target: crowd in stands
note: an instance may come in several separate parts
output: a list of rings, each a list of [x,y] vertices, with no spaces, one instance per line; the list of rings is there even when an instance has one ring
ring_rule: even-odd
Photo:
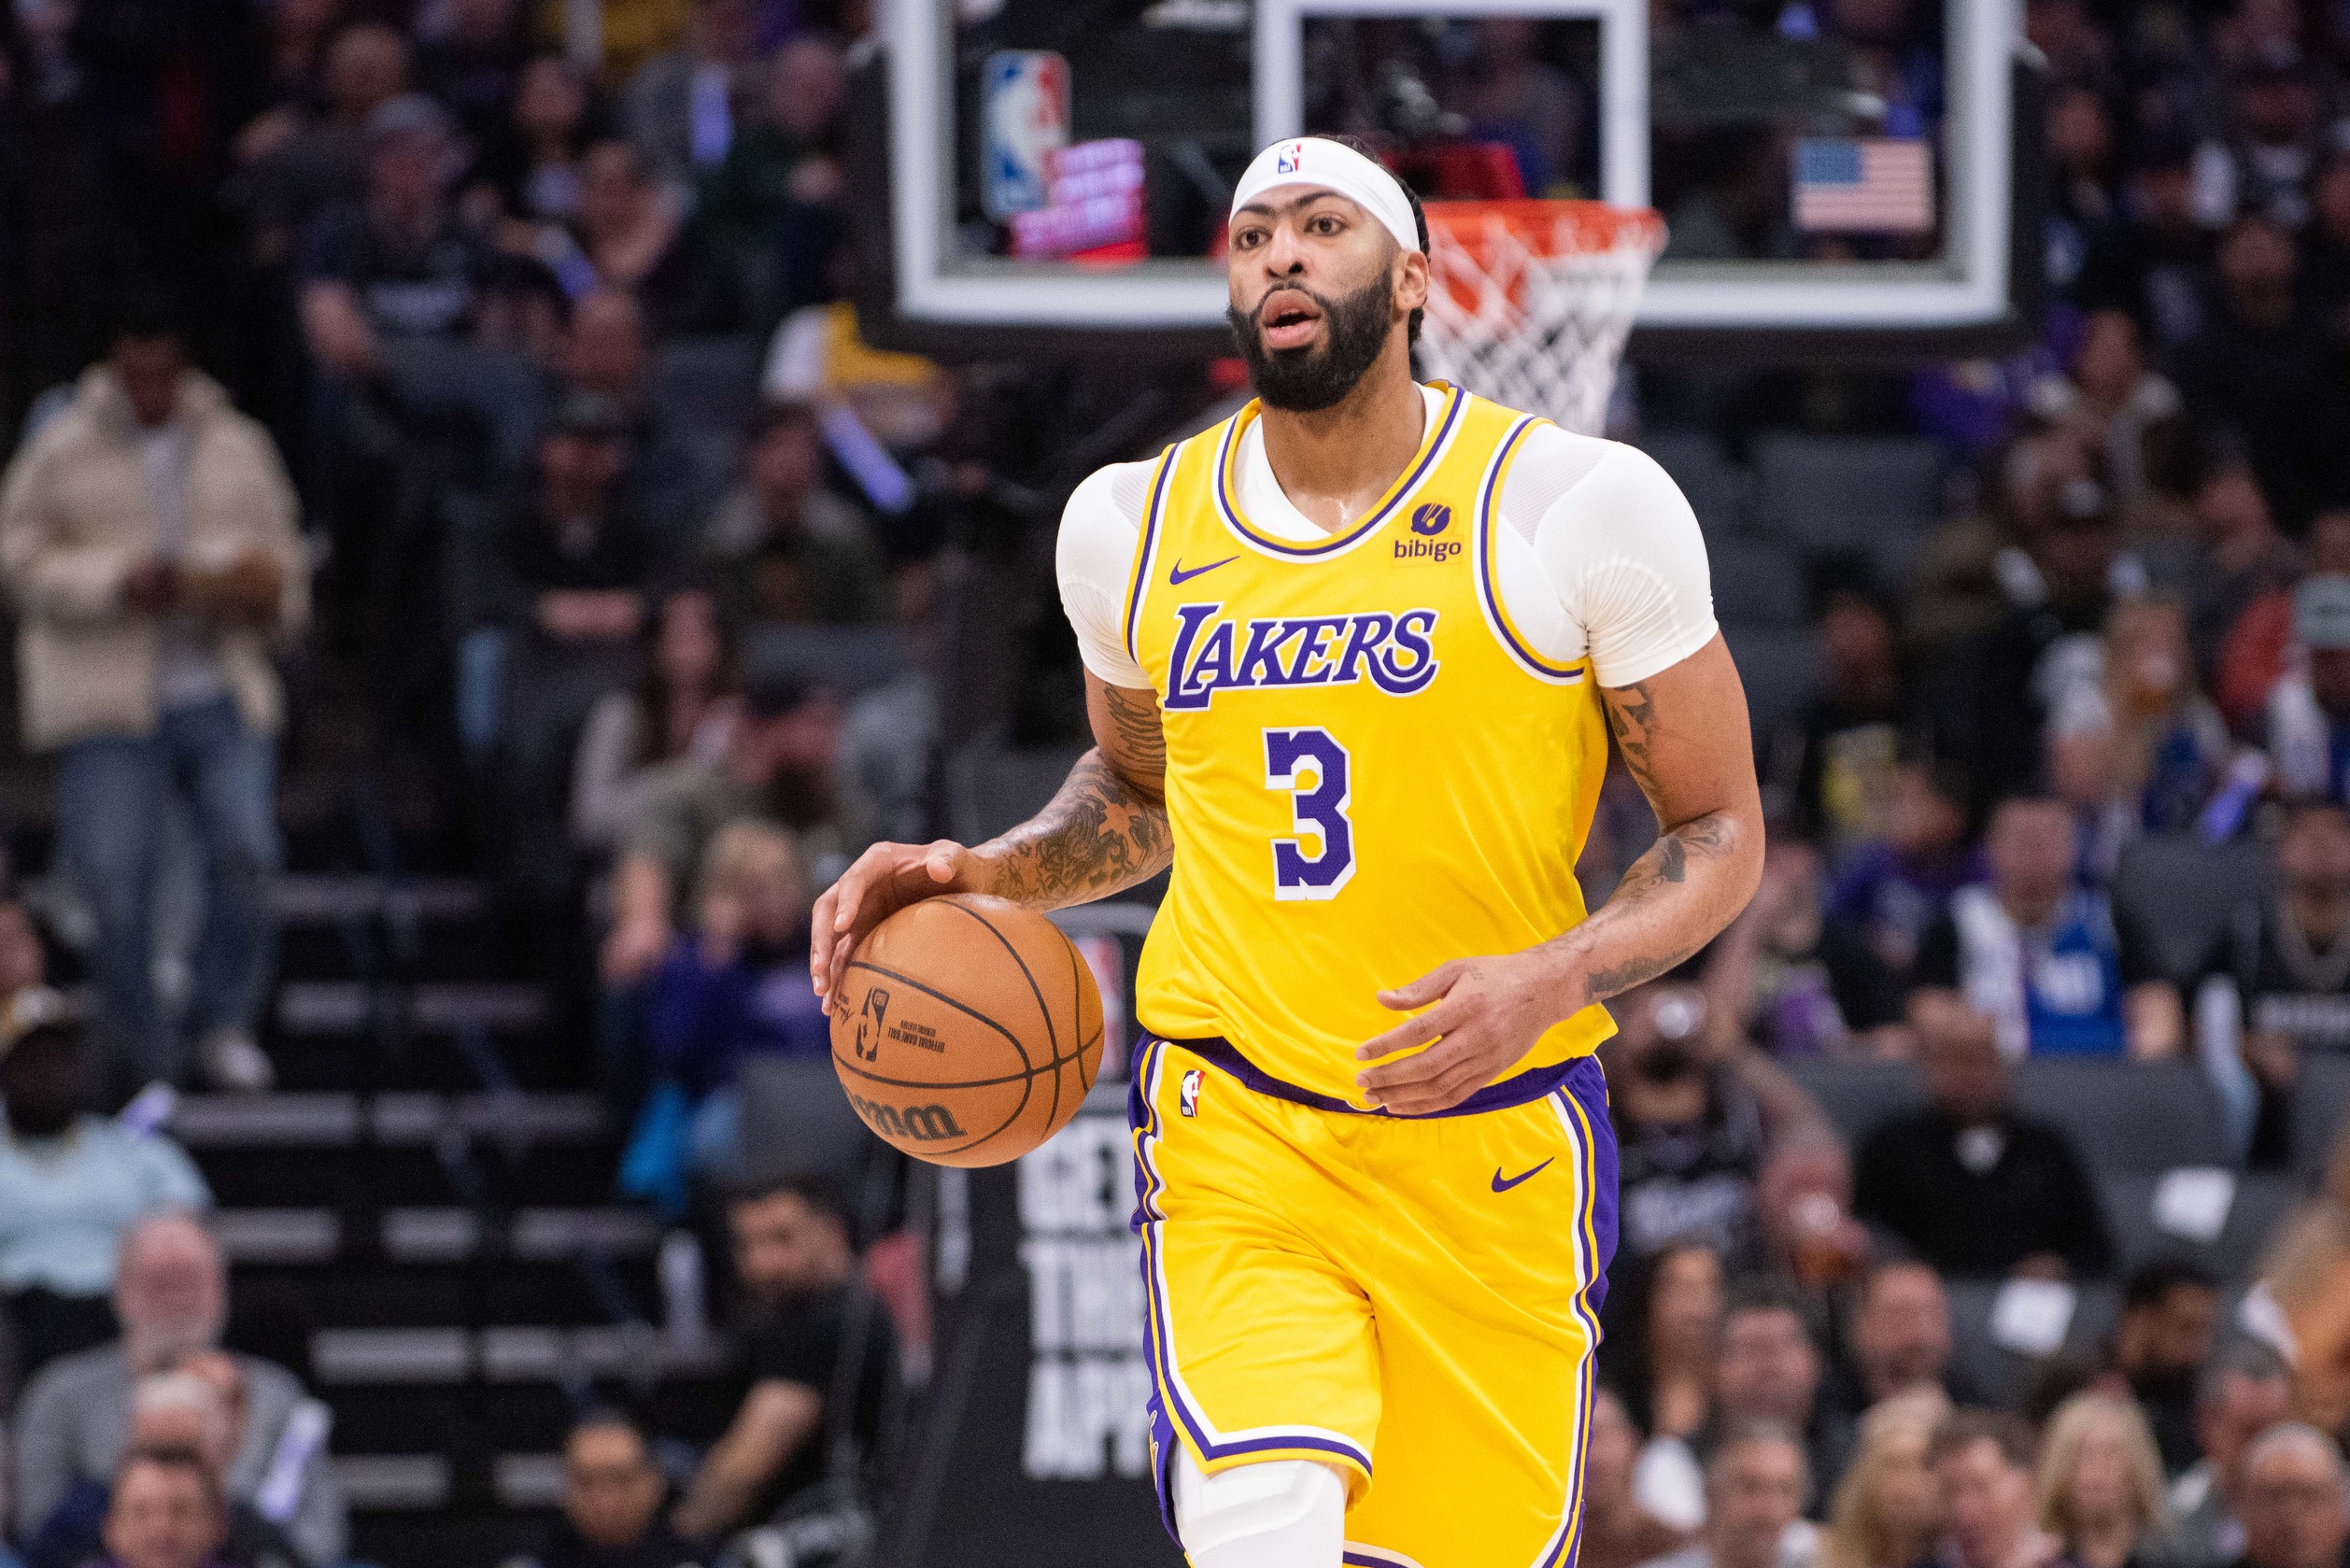
[[[467,860],[518,911],[562,1028],[633,1133],[617,1186],[664,1216],[722,1213],[743,1308],[742,1401],[722,1438],[681,1474],[626,1413],[587,1413],[564,1449],[565,1516],[538,1561],[669,1568],[870,1461],[914,1335],[877,1300],[862,1202],[817,1183],[744,1185],[743,1066],[827,1050],[804,960],[813,891],[868,841],[944,831],[950,744],[1074,742],[1083,713],[1047,564],[1056,505],[1086,470],[1149,450],[1210,409],[1209,377],[941,366],[862,341],[845,284],[849,83],[867,7],[782,0],[526,7],[517,0],[20,0],[0,18],[0,411],[23,419],[0,490],[0,574],[15,621],[21,745],[56,758],[57,858],[71,920],[0,903],[0,1278],[8,1331],[9,1538],[28,1564],[331,1566],[349,1549],[319,1414],[290,1370],[223,1349],[225,1282],[203,1180],[133,1094],[152,1081],[263,1090],[281,770],[332,711],[318,668],[355,671],[374,759],[448,803]],[[2350,1530],[2341,1448],[2291,1417],[2277,1352],[2241,1327],[2237,1286],[2182,1260],[2125,1258],[2078,1141],[2018,1105],[2017,1073],[2047,1058],[2201,1075],[2234,1165],[2282,1169],[2309,1064],[2350,1049],[2350,126],[2341,19],[2275,0],[2206,9],[2031,0],[2025,22],[2054,73],[2048,328],[2027,353],[1901,378],[1901,421],[1947,450],[1952,514],[1898,553],[1805,560],[1818,683],[1758,737],[1772,832],[1762,892],[1706,954],[1618,1000],[1607,1062],[1623,1184],[1585,1489],[1592,1568],[2338,1568]],[[1953,1293],[1979,1285],[2117,1290],[2111,1331],[1993,1389],[1956,1352]],[[1578,163],[1571,104],[1507,25],[1448,93],[1551,174]],[[1932,7],[1838,0],[1782,21],[1849,35],[1913,133],[1940,122]],[[2127,883],[2148,851],[2182,845],[2262,869],[2190,954]],[[1924,1098],[1869,1127],[1837,1129],[1802,1081],[1819,1063],[1911,1063]],[[204,916],[182,988],[158,988],[157,889],[191,867]],[[1619,772],[1582,869],[1596,900],[1651,828]],[[1685,235],[1738,249],[1752,213],[1675,213]],[[1691,405],[1656,376],[1651,430]]]

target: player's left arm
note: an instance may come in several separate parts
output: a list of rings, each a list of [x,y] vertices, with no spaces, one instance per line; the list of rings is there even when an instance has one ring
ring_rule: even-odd
[[[1759,883],[1764,833],[1743,688],[1719,633],[1695,654],[1649,678],[1602,694],[1627,766],[1657,814],[1661,836],[1629,870],[1602,910],[1558,938],[1519,953],[1451,960],[1409,984],[1379,994],[1381,1004],[1395,1010],[1427,1009],[1359,1049],[1365,1062],[1429,1048],[1361,1072],[1357,1081],[1374,1102],[1402,1115],[1449,1109],[1525,1053],[1544,1031],[1583,1008],[1663,974],[1705,946],[1742,909]]]
[[[1764,837],[1743,687],[1713,617],[1703,531],[1686,500],[1659,465],[1635,450],[1538,428],[1529,434],[1499,508],[1505,528],[1521,532],[1531,548],[1507,559],[1504,590],[1578,629],[1620,750],[1657,816],[1661,837],[1631,868],[1604,909],[1561,936],[1516,954],[1461,958],[1378,997],[1386,1008],[1422,1011],[1361,1048],[1365,1061],[1412,1053],[1361,1072],[1358,1081],[1371,1100],[1403,1114],[1448,1109],[1518,1061],[1547,1028],[1593,1004],[1666,972],[1720,932],[1752,896],[1761,877]],[[1545,500],[1530,531],[1511,513],[1522,476]]]

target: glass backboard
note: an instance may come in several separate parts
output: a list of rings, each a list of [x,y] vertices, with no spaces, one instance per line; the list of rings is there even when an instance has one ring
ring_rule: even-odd
[[[990,328],[1058,336],[1116,333],[1210,346],[1223,329],[1222,226],[1232,183],[1257,147],[1307,130],[1350,130],[1380,143],[1424,196],[1584,195],[1661,210],[1673,237],[1648,287],[1636,340],[1784,334],[1811,347],[1843,333],[1880,344],[2011,329],[2018,313],[2017,68],[2021,29],[2015,0],[898,0],[887,30],[888,304],[898,338]]]

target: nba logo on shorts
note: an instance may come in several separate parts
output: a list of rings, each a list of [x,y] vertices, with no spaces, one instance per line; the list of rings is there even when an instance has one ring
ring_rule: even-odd
[[[1180,1085],[1180,1111],[1182,1116],[1189,1118],[1196,1116],[1199,1097],[1203,1082],[1202,1069],[1188,1069],[1184,1074]]]
[[[1302,142],[1293,142],[1282,148],[1277,155],[1275,172],[1279,174],[1295,173],[1299,170],[1302,155]]]

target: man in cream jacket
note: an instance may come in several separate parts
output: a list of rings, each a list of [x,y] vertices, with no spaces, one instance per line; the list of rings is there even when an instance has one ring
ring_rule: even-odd
[[[271,660],[273,643],[296,630],[307,615],[307,579],[294,494],[268,433],[231,406],[221,388],[189,365],[179,331],[158,301],[134,300],[121,315],[106,359],[85,373],[69,405],[25,442],[0,480],[0,572],[18,614],[23,738],[28,749],[59,753],[61,852],[98,916],[93,971],[120,1064],[142,1080],[182,1077],[191,1041],[206,1076],[219,1088],[267,1088],[271,1067],[252,1038],[276,959],[267,893],[283,857],[274,813],[275,738],[282,722],[282,692]],[[174,797],[187,808],[205,880],[205,917],[185,1019],[164,1018],[153,987],[151,915],[162,826]]]

